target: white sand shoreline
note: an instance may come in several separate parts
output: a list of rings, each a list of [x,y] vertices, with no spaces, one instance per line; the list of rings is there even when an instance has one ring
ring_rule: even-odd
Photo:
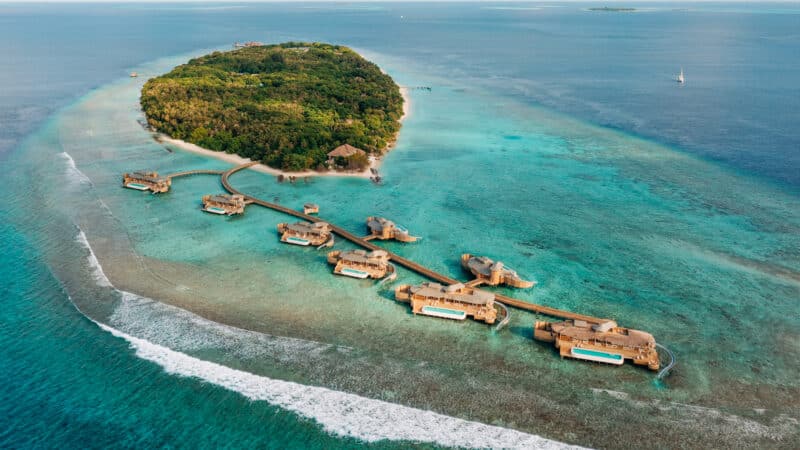
[[[382,162],[383,157],[395,147],[399,134],[399,130],[393,141],[387,147],[381,156],[370,158],[370,165],[363,172],[341,171],[335,171],[321,172],[309,170],[298,172],[289,172],[274,168],[261,163],[251,166],[250,169],[277,176],[302,178],[309,177],[351,177],[368,179],[375,176]],[[234,165],[240,165],[252,162],[251,159],[219,151],[210,150],[182,140],[172,138],[162,133],[156,133],[156,140],[162,143],[167,144],[188,152],[224,161]],[[403,114],[399,120],[402,126],[403,121],[409,117],[411,109],[409,89],[401,86],[400,91],[403,98]]]

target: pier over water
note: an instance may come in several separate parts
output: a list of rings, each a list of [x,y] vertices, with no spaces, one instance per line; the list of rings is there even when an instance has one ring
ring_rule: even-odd
[[[387,251],[379,246],[323,219],[248,195],[234,188],[229,181],[230,175],[259,163],[251,162],[221,172],[221,182],[225,190],[234,195],[242,195],[248,203],[257,205],[278,211],[311,222],[329,222],[332,231],[341,237],[368,250],[382,250],[387,252],[389,259],[395,263],[432,280],[449,285],[461,282],[460,281],[446,276],[403,257]],[[525,310],[558,318],[580,320],[597,324],[606,322],[610,319],[600,318],[579,314],[529,302],[499,294],[495,294],[496,300],[501,303],[518,309]]]

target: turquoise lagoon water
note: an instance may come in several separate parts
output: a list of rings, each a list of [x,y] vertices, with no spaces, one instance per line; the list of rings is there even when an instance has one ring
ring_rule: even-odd
[[[642,368],[605,366],[559,359],[553,347],[532,341],[532,323],[544,317],[512,310],[511,326],[499,333],[479,323],[416,317],[372,281],[332,276],[323,252],[279,243],[275,225],[289,218],[251,205],[241,218],[202,214],[200,196],[222,191],[217,177],[201,176],[176,179],[170,194],[156,195],[120,188],[121,172],[145,168],[163,172],[230,167],[225,163],[161,146],[142,127],[136,96],[143,81],[219,44],[219,40],[189,47],[191,33],[179,28],[183,45],[132,68],[144,77],[113,76],[47,121],[4,158],[3,181],[10,195],[0,211],[6,243],[3,322],[4,426],[3,446],[250,446],[299,447],[406,446],[411,440],[433,446],[557,447],[560,442],[599,447],[635,446],[629,437],[645,433],[655,447],[798,446],[798,299],[800,295],[800,204],[785,171],[749,170],[756,158],[733,154],[725,166],[643,137],[636,127],[592,125],[593,113],[545,109],[498,81],[481,82],[464,68],[489,63],[477,56],[469,64],[433,45],[426,59],[413,44],[401,52],[356,36],[349,42],[407,86],[433,86],[431,91],[412,91],[413,104],[396,149],[384,159],[382,187],[357,179],[314,179],[286,185],[255,171],[242,171],[230,179],[238,189],[297,209],[310,200],[320,205],[320,216],[354,231],[365,231],[364,220],[369,214],[390,217],[424,239],[416,244],[381,243],[389,249],[456,278],[466,278],[458,262],[463,252],[493,256],[540,283],[533,291],[500,290],[531,301],[617,320],[620,324],[648,331],[677,354],[678,367],[663,383]],[[337,13],[342,25],[396,12],[396,8]],[[511,37],[530,17],[497,15],[492,22]],[[277,10],[278,16],[323,18],[330,10],[314,13]],[[416,10],[428,25],[448,9]],[[440,22],[448,32],[470,37],[463,24]],[[293,22],[274,37],[291,37],[304,28]],[[566,23],[588,20],[574,11],[561,17]],[[417,282],[419,278],[401,269],[398,282]],[[672,138],[655,128],[663,143]],[[429,38],[442,38],[436,27]]]

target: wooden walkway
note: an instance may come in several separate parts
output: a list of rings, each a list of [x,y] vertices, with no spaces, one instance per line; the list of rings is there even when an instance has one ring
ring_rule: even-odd
[[[275,210],[311,222],[326,222],[325,220],[273,203],[268,202],[245,194],[232,186],[229,181],[229,177],[235,173],[258,163],[252,162],[221,172],[221,181],[223,186],[229,193],[243,195],[247,202]],[[570,312],[542,305],[536,304],[499,294],[495,294],[497,301],[509,306],[550,316],[565,319],[573,319],[582,320],[593,323],[600,323],[609,320]],[[435,281],[446,284],[452,284],[462,282],[441,274],[403,257],[387,251],[391,261],[408,269]],[[369,250],[386,250],[346,230],[328,222],[333,232],[341,237]]]
[[[191,170],[187,171],[178,172],[166,175],[167,178],[174,178],[188,176],[204,174],[215,175],[220,175],[225,172],[221,170]]]

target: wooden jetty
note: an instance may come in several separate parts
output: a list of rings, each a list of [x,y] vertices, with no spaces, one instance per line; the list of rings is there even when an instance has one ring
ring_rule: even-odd
[[[486,284],[492,286],[496,286],[502,284],[513,287],[520,288],[530,288],[537,284],[533,281],[529,281],[521,279],[517,272],[507,267],[500,261],[496,262],[489,258],[484,256],[476,256],[469,254],[463,254],[461,258],[462,267],[472,273],[476,278],[466,284],[473,286],[477,286],[481,284]]]
[[[237,194],[219,194],[217,195],[207,195],[202,197],[203,206],[202,210],[213,214],[226,215],[243,214],[246,203],[244,196]]]
[[[393,239],[402,242],[416,242],[419,238],[409,234],[408,230],[383,217],[371,217],[373,216],[367,218],[366,224],[371,234],[365,237],[364,240],[373,240],[371,239],[388,240]]]
[[[367,251],[362,249],[355,249],[357,250],[343,251],[336,250],[328,253],[327,258],[328,263],[334,265],[333,273],[350,277],[363,279],[366,278],[381,279],[387,277],[396,277],[396,271],[393,265],[389,261],[389,255],[386,251],[380,250]]]
[[[219,170],[191,170],[187,171],[184,171],[173,173],[166,176],[171,179],[175,178],[182,177],[197,175],[220,175],[225,171]]]
[[[495,294],[496,301],[515,308],[563,319],[582,320],[591,323],[601,323],[609,320],[562,310],[517,299],[499,294]],[[254,197],[246,195],[234,188],[229,181],[230,176],[240,171],[258,163],[259,162],[250,162],[230,169],[224,172],[221,177],[221,182],[224,188],[230,193],[243,195],[254,204],[271,209],[312,222],[322,221],[322,219],[273,203]],[[459,281],[436,272],[408,259],[387,251],[391,261],[407,269],[440,283],[448,285],[459,283]],[[351,242],[369,250],[385,250],[380,247],[336,225],[330,224],[332,232]]]
[[[622,365],[625,360],[630,360],[636,365],[643,365],[654,371],[660,369],[660,362],[654,337],[650,334],[642,331],[619,327],[614,321],[592,324],[579,320],[568,320],[557,323],[537,321],[534,326],[534,338],[541,341],[553,342],[562,357],[578,359],[616,365]]]
[[[170,190],[173,178],[202,174],[206,174],[221,175],[223,171],[217,170],[195,170],[178,172],[162,176],[160,176],[157,171],[142,170],[129,173],[124,173],[122,177],[123,181],[123,187],[143,191],[149,190],[155,193],[164,193]]]
[[[538,322],[534,325],[534,335],[537,340],[554,342],[563,357],[618,364],[628,358],[636,365],[646,365],[654,371],[660,366],[657,348],[661,348],[672,357],[672,362],[658,374],[661,378],[674,364],[674,358],[669,350],[657,343],[651,334],[642,331],[619,327],[614,321],[566,311],[480,290],[434,271],[403,257],[387,251],[368,241],[376,236],[359,237],[344,229],[303,212],[298,211],[242,193],[230,185],[229,177],[235,173],[259,163],[251,162],[221,172],[221,183],[230,196],[239,200],[243,211],[244,204],[254,204],[287,214],[311,222],[310,226],[328,230],[331,235],[328,243],[333,243],[333,233],[367,250],[384,252],[388,260],[437,282],[412,286],[406,285],[398,287],[395,292],[396,298],[409,301],[415,313],[456,319],[470,315],[477,320],[494,323],[500,310],[502,319],[496,329],[508,323],[510,319],[505,305],[566,320],[560,323]],[[189,171],[171,175],[177,176],[209,172],[205,171]],[[336,259],[330,252],[329,261]]]
[[[434,282],[425,282],[419,285],[400,285],[395,290],[395,298],[399,301],[410,302],[414,314],[420,314],[449,319],[462,320],[469,316],[476,320],[492,324],[497,320],[497,311],[494,306],[495,295],[489,292],[466,286],[461,283],[457,283],[445,286]]]

